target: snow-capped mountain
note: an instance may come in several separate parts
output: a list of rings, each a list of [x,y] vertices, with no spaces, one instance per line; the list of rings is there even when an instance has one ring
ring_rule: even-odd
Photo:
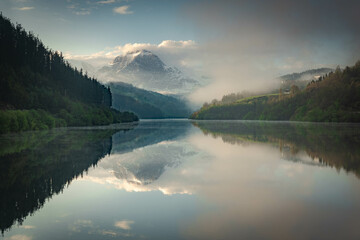
[[[147,50],[138,50],[133,52],[129,52],[123,55],[116,57],[110,65],[102,67],[97,73],[99,80],[103,82],[126,82],[138,87],[162,93],[173,94],[185,94],[193,91],[196,87],[200,86],[199,82],[191,78],[185,76],[180,70],[175,67],[169,67],[155,54]]]

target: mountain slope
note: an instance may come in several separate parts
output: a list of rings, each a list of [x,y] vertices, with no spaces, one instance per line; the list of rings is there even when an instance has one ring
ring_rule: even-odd
[[[137,50],[139,51],[129,52],[121,56],[116,57],[110,65],[102,67],[97,73],[99,79],[104,82],[122,82],[129,83],[137,87],[162,93],[181,94],[185,94],[190,92],[195,88],[199,86],[199,82],[183,75],[179,69],[167,66],[158,56],[147,50]]]
[[[137,88],[129,84],[123,83],[110,83],[109,86],[111,90],[113,99],[113,107],[121,111],[129,111],[133,112],[141,118],[187,118],[191,114],[191,110],[187,106],[185,102],[174,97],[163,95],[158,93]]]
[[[101,84],[95,79],[89,77],[81,71],[72,68],[63,58],[62,54],[47,49],[40,40],[31,33],[27,33],[20,25],[15,25],[1,15],[0,20],[0,106],[0,132],[45,129],[60,126],[101,125],[124,121],[132,121],[138,119],[135,115],[128,113],[122,113],[110,108],[112,99],[110,89]]]
[[[319,68],[317,69],[313,69],[298,73],[295,73],[284,75],[280,77],[279,78],[281,82],[281,88],[285,90],[290,89],[292,85],[295,85],[302,89],[306,87],[307,84],[313,80],[317,80],[320,76],[323,76],[335,70],[328,68]]]
[[[258,120],[286,120],[305,121],[328,122],[360,122],[360,60],[352,67],[347,67],[342,71],[338,68],[336,71],[309,83],[305,89],[301,91],[297,88],[292,88],[289,94],[283,94],[262,96],[249,98],[245,101],[241,101],[229,104],[215,104],[203,106],[200,110],[192,114],[191,118],[196,119],[235,119]]]

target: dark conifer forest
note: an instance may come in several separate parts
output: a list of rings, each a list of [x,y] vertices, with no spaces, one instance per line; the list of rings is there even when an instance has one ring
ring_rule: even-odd
[[[40,39],[31,32],[27,32],[19,23],[15,25],[8,19],[1,15],[0,20],[0,118],[0,132],[46,129],[54,127],[67,126],[100,125],[138,120],[133,113],[122,113],[111,108],[112,102],[112,96],[109,88],[101,84],[95,79],[90,77],[80,69],[73,68],[64,59],[61,52],[54,51],[44,46]]]

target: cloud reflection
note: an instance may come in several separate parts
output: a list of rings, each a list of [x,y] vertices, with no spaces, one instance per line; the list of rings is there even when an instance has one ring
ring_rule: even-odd
[[[179,194],[191,194],[192,190],[184,187],[183,182],[187,181],[191,182],[192,176],[194,173],[194,169],[192,169],[192,162],[198,161],[202,154],[190,144],[184,141],[180,142],[172,141],[164,141],[159,143],[145,147],[140,148],[128,153],[120,154],[114,154],[105,157],[101,160],[96,169],[92,169],[84,179],[103,184],[108,184],[118,189],[123,189],[129,192],[138,192],[159,191],[166,195]]]
[[[193,194],[223,190],[231,192],[233,188],[244,184],[243,188],[248,188],[248,184],[254,180],[272,183],[276,180],[281,181],[285,178],[290,178],[303,174],[304,168],[303,164],[294,165],[285,161],[279,164],[278,160],[287,157],[271,145],[263,143],[244,143],[244,145],[230,145],[219,139],[215,139],[198,133],[183,141],[165,141],[152,145],[140,148],[124,154],[112,154],[105,157],[100,161],[97,168],[90,170],[88,175],[83,179],[102,184],[106,184],[115,188],[131,192],[140,192],[159,191],[166,195],[181,194]],[[311,163],[312,159],[303,152],[299,152],[296,159],[301,163]],[[216,183],[216,185],[209,184]]]
[[[114,225],[115,227],[125,230],[129,230],[131,229],[131,225],[134,224],[134,221],[128,220],[123,220],[121,221],[116,221]]]
[[[21,234],[16,234],[18,235],[14,235],[8,238],[3,239],[5,240],[32,240],[33,238],[29,236]]]
[[[37,227],[30,225],[21,225],[20,228],[27,229],[34,229]]]
[[[356,235],[351,223],[358,218],[355,213],[360,211],[359,206],[355,204],[360,199],[359,184],[356,177],[342,172],[338,173],[332,169],[312,160],[311,156],[305,151],[292,145],[282,144],[282,151],[278,145],[266,140],[263,136],[250,131],[252,138],[246,139],[247,135],[219,135],[220,137],[195,131],[185,138],[174,141],[165,141],[121,154],[113,154],[102,159],[96,168],[91,170],[85,179],[131,192],[160,191],[164,194],[171,195],[182,193],[196,195],[202,210],[193,220],[180,223],[181,232],[186,239],[301,239],[322,238],[327,234],[322,230],[324,226],[331,226],[330,232],[334,235],[334,239],[341,238],[340,232],[348,231],[350,236]],[[131,224],[120,222],[117,227],[124,229],[131,228]],[[334,224],[334,219],[340,216],[348,221]],[[339,233],[331,229],[340,229]]]

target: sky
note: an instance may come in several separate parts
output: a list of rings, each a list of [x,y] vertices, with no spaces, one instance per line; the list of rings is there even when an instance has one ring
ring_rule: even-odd
[[[192,77],[210,79],[207,85],[195,91],[189,98],[194,102],[200,103],[233,92],[265,90],[274,86],[276,77],[286,74],[321,67],[331,67],[353,65],[360,57],[360,0],[304,0],[300,1],[288,0],[224,0],[220,1],[186,0],[157,1],[143,0],[0,0],[0,8],[3,15],[20,24],[27,30],[32,31],[48,46],[52,49],[60,51],[69,59],[85,60],[99,66],[109,62],[118,55],[137,49],[148,49],[158,55],[166,64],[177,67]]]

